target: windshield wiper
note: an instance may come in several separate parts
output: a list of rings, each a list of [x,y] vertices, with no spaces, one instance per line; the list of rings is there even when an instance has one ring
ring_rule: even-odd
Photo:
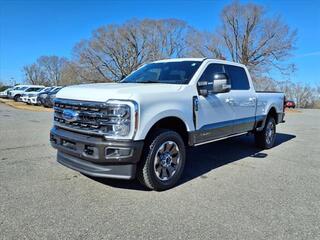
[[[162,82],[151,80],[148,80],[144,81],[138,81],[135,83],[160,83]]]

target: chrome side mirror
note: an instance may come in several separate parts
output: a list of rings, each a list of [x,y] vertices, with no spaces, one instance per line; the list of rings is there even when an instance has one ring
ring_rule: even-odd
[[[229,92],[231,89],[231,85],[229,84],[229,80],[227,74],[223,73],[215,73],[213,79],[213,92],[216,93],[220,93]]]

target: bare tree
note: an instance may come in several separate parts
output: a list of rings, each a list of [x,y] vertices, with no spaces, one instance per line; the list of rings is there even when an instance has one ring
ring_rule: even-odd
[[[293,89],[294,87],[293,94],[293,98],[295,99],[297,107],[305,108],[308,107],[312,107],[313,104],[315,100],[314,95],[313,89],[308,85],[299,83],[295,84],[293,84]]]
[[[206,57],[220,59],[225,59],[225,58],[222,53],[222,43],[218,36],[214,35],[213,33],[207,32],[202,32],[197,30],[193,28],[190,28],[188,35],[186,44],[188,49],[186,54],[190,57],[200,57],[204,58]]]
[[[61,76],[62,70],[67,62],[66,58],[62,58],[55,56],[40,56],[35,63],[29,65],[25,65],[22,70],[25,76],[26,83],[27,82],[31,84],[50,85],[59,85],[61,80]]]
[[[61,58],[57,56],[41,56],[41,57],[37,59],[37,64],[41,69],[44,74],[46,79],[50,85],[59,85],[61,80],[61,76],[62,70],[67,61],[65,58]]]
[[[136,20],[131,20],[122,25],[108,25],[95,30],[91,39],[82,41],[74,48],[74,54],[81,67],[90,69],[90,72],[100,75],[96,82],[113,80],[118,81],[129,74],[140,66],[146,62],[157,59],[183,56],[185,45],[187,31],[188,27],[185,22],[173,19],[157,20],[151,20],[147,19],[142,21]]]
[[[108,26],[97,29],[90,40],[86,40],[82,41],[75,47],[74,52],[81,66],[86,67],[94,73],[99,73],[102,78],[96,80],[96,82],[105,81],[110,81],[110,79],[119,80],[131,72],[133,68],[137,67],[142,63],[141,59],[145,56],[142,53],[144,46],[143,42],[139,46],[136,29],[132,28],[128,31],[125,31],[123,27],[121,28],[115,25],[108,25]]]
[[[141,22],[142,28],[147,33],[146,38],[147,47],[146,51],[149,60],[153,60],[174,57],[181,57],[185,55],[187,36],[188,38],[188,32],[190,27],[184,21],[176,19],[172,19],[154,20],[146,19]]]
[[[222,25],[220,32],[224,42],[228,54],[233,61],[242,63],[249,67],[252,73],[256,75],[260,75],[273,69],[277,69],[284,73],[289,67],[283,61],[287,59],[294,48],[294,44],[296,39],[296,31],[291,31],[288,25],[283,22],[279,16],[268,18],[265,10],[262,6],[250,3],[246,4],[241,4],[236,1],[224,8],[221,15]]]
[[[78,65],[75,63],[67,61],[61,71],[61,76],[60,85],[69,85],[78,84],[82,83],[82,80]]]
[[[252,76],[253,83],[256,91],[274,91],[278,90],[278,86],[276,81],[273,79],[267,76],[262,76],[252,75],[251,78]]]
[[[35,63],[28,65],[24,66],[22,71],[24,72],[26,82],[31,84],[38,85],[46,85],[48,84],[48,80],[45,78],[45,74],[41,68],[37,63]]]
[[[61,78],[60,85],[69,85],[85,83],[103,82],[104,79],[102,78],[100,74],[85,66],[83,66],[77,62],[71,61],[67,61],[64,66],[61,72]]]

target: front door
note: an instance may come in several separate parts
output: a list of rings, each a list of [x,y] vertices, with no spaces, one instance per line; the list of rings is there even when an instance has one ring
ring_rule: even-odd
[[[225,93],[210,93],[206,96],[198,95],[198,106],[196,126],[195,142],[200,143],[212,140],[230,135],[233,133],[233,128],[234,112],[231,104],[230,103],[231,95],[230,91]],[[198,83],[204,82],[208,82],[208,88],[212,89],[212,85],[213,75],[216,73],[220,73],[224,72],[223,65],[221,64],[212,63],[208,64],[205,70],[199,79]]]

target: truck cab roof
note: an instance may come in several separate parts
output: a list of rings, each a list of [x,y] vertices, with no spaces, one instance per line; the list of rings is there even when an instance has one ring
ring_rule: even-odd
[[[210,58],[173,58],[169,59],[164,59],[152,62],[154,63],[158,63],[173,62],[191,61],[200,62],[204,62],[206,61],[216,63],[231,65],[243,67],[245,67],[246,66],[240,63],[225,60]]]

